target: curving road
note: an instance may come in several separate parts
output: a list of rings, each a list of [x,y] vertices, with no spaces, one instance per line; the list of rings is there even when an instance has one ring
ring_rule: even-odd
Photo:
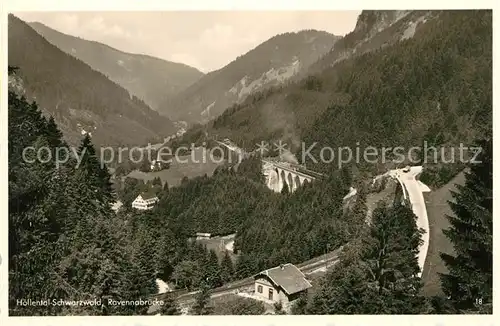
[[[415,166],[408,169],[401,169],[391,170],[389,173],[390,176],[397,179],[403,186],[404,199],[409,199],[413,211],[417,218],[417,227],[422,228],[425,232],[422,236],[423,241],[419,251],[418,260],[420,271],[419,276],[421,276],[427,254],[429,243],[429,236],[430,232],[429,228],[429,224],[425,202],[423,195],[423,192],[430,192],[429,188],[416,178],[423,170],[422,166]]]

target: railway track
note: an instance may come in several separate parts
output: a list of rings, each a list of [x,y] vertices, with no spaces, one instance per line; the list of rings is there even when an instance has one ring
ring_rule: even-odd
[[[331,252],[317,257],[297,265],[296,265],[305,275],[322,269],[326,269],[333,266],[339,259],[339,255],[343,247],[341,247]],[[250,277],[232,282],[218,288],[210,290],[210,294],[211,298],[248,291],[253,287],[254,283],[253,277]],[[160,301],[173,296],[179,305],[183,306],[192,304],[195,300],[196,296],[199,291],[195,291],[189,292],[185,290],[174,290],[174,291],[158,294],[151,297],[152,300],[156,299],[156,300]],[[155,314],[159,310],[160,306],[151,306],[147,314]]]

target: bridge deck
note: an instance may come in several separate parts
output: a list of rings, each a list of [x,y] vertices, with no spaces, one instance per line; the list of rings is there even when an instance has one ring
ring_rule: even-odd
[[[309,170],[306,169],[302,167],[290,165],[286,163],[282,162],[275,162],[270,160],[262,159],[263,162],[274,166],[283,170],[297,174],[310,179],[310,178],[315,179],[323,176],[322,174]]]

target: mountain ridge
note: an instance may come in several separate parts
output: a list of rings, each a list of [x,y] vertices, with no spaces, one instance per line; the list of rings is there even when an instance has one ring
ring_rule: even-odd
[[[228,138],[250,152],[262,141],[272,143],[282,140],[299,156],[312,144],[316,144],[314,154],[317,159],[321,145],[333,148],[347,146],[352,149],[368,144],[382,147],[393,143],[406,148],[422,145],[424,140],[436,146],[454,147],[461,143],[469,143],[491,125],[488,99],[491,89],[491,38],[486,27],[491,26],[491,16],[484,12],[472,11],[416,11],[410,13],[369,38],[371,28],[364,29],[367,34],[350,36],[354,50],[359,43],[359,49],[340,61],[334,52],[323,57],[319,70],[298,81],[250,96],[242,103],[232,106],[213,121],[188,131],[176,144]],[[451,175],[461,167],[455,164],[429,164],[429,170],[440,174],[439,182],[446,182],[446,176]],[[337,165],[319,164],[308,161],[308,167],[324,173]],[[372,164],[368,168],[385,170],[387,166]],[[467,19],[480,19],[473,23]],[[305,142],[305,148],[301,148],[301,142]]]
[[[360,55],[395,43],[403,38],[411,38],[414,34],[419,23],[432,19],[436,12],[429,11],[409,10],[379,11],[371,10],[363,10],[358,17],[356,25],[353,31],[347,34],[335,44],[331,51],[326,54],[311,66],[306,74],[315,74],[335,65],[338,62],[349,58],[356,55]],[[413,33],[404,34],[405,32],[414,26]]]
[[[323,31],[311,30],[305,30],[298,32],[277,34],[244,54],[239,56],[223,67],[204,76],[176,96],[170,101],[163,103],[161,110],[170,112],[174,111],[179,115],[177,119],[193,122],[206,122],[216,117],[233,104],[242,102],[250,94],[267,88],[285,83],[296,74],[307,67],[332,48],[339,37]]]
[[[92,68],[101,72],[136,96],[146,102],[151,108],[156,109],[161,102],[183,90],[204,75],[200,70],[185,64],[170,61],[147,54],[125,52],[106,44],[63,33],[39,22],[32,22],[28,24],[48,41],[59,48],[64,52],[73,56],[88,64]]]
[[[10,78],[11,86],[27,98],[37,102],[44,114],[53,116],[68,142],[76,145],[85,133],[91,134],[95,143],[101,146],[132,145],[143,145],[150,141],[159,140],[176,132],[176,128],[171,120],[160,115],[135,96],[116,83],[108,79],[105,75],[89,66],[81,60],[66,53],[48,41],[22,20],[11,14],[8,18],[9,65],[19,68],[15,79]]]
[[[115,48],[105,43],[99,41],[87,39],[58,31],[58,30],[51,27],[38,21],[31,21],[26,23],[38,32],[37,28],[38,29],[44,28],[46,29],[50,29],[56,32],[65,36],[78,39],[87,42],[92,43],[109,48],[111,50],[118,52],[122,54],[137,56],[160,61],[170,64],[179,65],[186,66],[184,67],[195,69],[201,72],[198,68],[191,66],[181,62],[174,61],[168,60],[151,55],[145,53],[131,52],[126,51]]]

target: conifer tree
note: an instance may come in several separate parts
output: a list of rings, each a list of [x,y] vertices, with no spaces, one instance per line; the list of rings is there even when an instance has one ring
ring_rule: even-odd
[[[343,166],[340,170],[340,176],[343,188],[345,189],[349,189],[352,185],[353,179],[350,168],[346,166]]]
[[[174,299],[170,296],[168,296],[163,300],[163,304],[160,310],[160,314],[163,315],[180,315],[181,313],[177,304]]]
[[[219,264],[218,258],[215,251],[213,249],[209,251],[209,253],[206,266],[206,276],[208,285],[212,288],[218,287],[218,286],[222,285],[221,278],[221,272]]]
[[[146,299],[153,294],[157,294],[158,290],[155,280],[155,272],[152,259],[151,258],[151,247],[149,243],[146,243],[147,237],[140,235],[135,236],[139,240],[134,242],[133,247],[134,252],[129,256],[129,261],[124,265],[127,269],[123,271],[123,275],[119,279],[123,279],[119,297],[127,300]],[[146,314],[148,306],[127,306],[124,307],[127,314]]]
[[[56,124],[53,116],[50,116],[50,117],[47,124],[47,138],[50,145],[51,146],[55,148],[63,145],[63,137],[62,133],[59,129]]]
[[[200,272],[200,267],[197,262],[189,260],[183,260],[175,266],[172,274],[172,278],[175,282],[177,288],[192,289],[198,286],[202,280],[203,276],[202,270]]]
[[[223,283],[227,283],[231,281],[232,281],[234,273],[234,267],[231,259],[227,251],[226,250],[223,258],[221,262],[221,267],[220,265],[221,273],[220,271],[221,280]]]
[[[167,181],[166,180],[163,186],[163,191],[164,193],[168,193],[169,191],[169,185]]]
[[[192,309],[194,315],[209,315],[213,308],[209,306],[210,295],[209,290],[209,286],[204,282],[202,282],[199,292],[196,296],[195,301],[195,303]]]
[[[113,201],[113,192],[110,180],[110,176],[106,166],[102,165],[90,138],[89,134],[86,134],[81,143],[78,149],[78,154],[81,160],[80,166],[77,169],[77,174],[79,175],[82,182],[86,182],[96,194],[96,199],[103,205],[109,206]]]
[[[130,207],[132,203],[139,194],[143,189],[145,186],[143,180],[127,177],[124,182],[123,193],[122,198],[121,198],[125,207],[128,208]]]
[[[416,228],[416,217],[409,208],[402,206],[388,207],[381,205],[374,211],[369,234],[361,240],[360,249],[351,249],[350,254],[342,259],[329,274],[305,310],[309,314],[409,314],[424,313],[428,311],[429,307],[425,298],[419,295],[421,282],[418,276],[419,269],[417,256],[420,243],[421,231]]]
[[[363,258],[374,273],[374,277],[379,283],[380,288],[391,287],[395,286],[401,279],[405,279],[412,284],[407,284],[408,289],[419,286],[420,281],[416,276],[420,271],[417,258],[423,230],[419,230],[416,225],[416,217],[413,213],[410,208],[400,205],[393,207],[380,206],[374,211],[372,222],[370,229],[370,236],[365,243],[366,252]]]
[[[158,276],[160,279],[167,280],[171,275],[173,271],[175,260],[176,262],[177,258],[182,253],[175,251],[178,250],[177,245],[175,242],[175,236],[170,229],[166,229],[166,230],[162,232],[157,242],[155,255],[156,269],[158,272]]]
[[[478,142],[482,150],[477,159],[480,163],[470,163],[470,171],[465,173],[465,186],[457,185],[458,191],[452,193],[453,200],[449,204],[454,214],[453,216],[447,216],[452,226],[447,230],[443,231],[453,244],[456,255],[440,254],[450,272],[441,276],[443,290],[453,303],[456,309],[465,310],[475,310],[486,309],[479,306],[488,306],[491,311],[492,297],[492,288],[493,276],[492,272],[493,258],[492,254],[493,246],[493,223],[492,219],[493,197],[492,185],[493,161],[492,140],[490,138]]]
[[[287,183],[285,181],[283,184],[283,187],[281,191],[281,194],[285,194],[285,195],[290,193],[290,191]]]

